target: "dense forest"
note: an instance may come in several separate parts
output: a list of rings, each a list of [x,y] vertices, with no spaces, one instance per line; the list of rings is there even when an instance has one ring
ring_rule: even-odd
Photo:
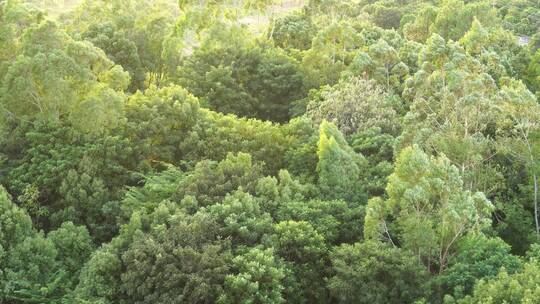
[[[540,0],[0,0],[0,303],[92,304],[183,303],[219,304],[404,303],[484,304],[540,303],[540,27]]]

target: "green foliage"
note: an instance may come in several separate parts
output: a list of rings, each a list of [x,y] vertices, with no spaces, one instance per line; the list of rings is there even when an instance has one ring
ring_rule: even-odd
[[[233,275],[228,275],[225,279],[225,287],[224,294],[219,297],[217,303],[259,303],[263,304],[278,303],[285,303],[282,293],[284,289],[282,282],[285,276],[285,272],[282,265],[278,262],[271,249],[262,250],[255,247],[244,254],[238,256],[233,259],[233,266],[237,273]]]
[[[1,210],[0,223],[1,230],[0,231],[0,261],[2,266],[4,267],[4,262],[5,254],[14,246],[33,234],[32,227],[32,223],[30,217],[20,208],[13,204],[8,194],[3,187],[0,187],[0,206]]]
[[[316,196],[316,190],[313,184],[303,184],[297,180],[294,179],[289,172],[285,170],[281,170],[278,174],[278,178],[270,176],[264,177],[259,179],[255,188],[255,192],[260,200],[261,200],[262,208],[274,216],[276,215],[277,209],[281,207],[282,204],[295,201],[303,201],[311,197]]]
[[[153,166],[152,162],[157,161],[161,161],[173,163],[181,157],[180,151],[181,141],[184,135],[192,130],[193,126],[199,118],[199,104],[197,100],[184,89],[177,86],[173,86],[160,89],[155,87],[151,87],[144,92],[138,92],[131,96],[127,102],[126,113],[128,120],[125,126],[127,134],[145,157],[144,161],[146,166]]]
[[[540,279],[538,275],[539,267],[537,260],[533,260],[523,265],[523,271],[513,274],[509,274],[503,270],[496,278],[489,280],[481,280],[475,287],[474,294],[459,303],[525,303],[529,302],[534,303],[540,295],[539,283]]]
[[[75,288],[78,282],[80,266],[86,262],[94,248],[88,231],[83,227],[78,227],[69,222],[64,223],[59,229],[51,232],[46,236],[41,232],[37,232],[33,229],[31,220],[27,213],[13,204],[4,189],[0,187],[0,252],[0,287],[2,291],[0,295],[0,301],[10,303],[60,303],[61,298]]]
[[[323,121],[320,127],[318,150],[317,152],[319,159],[317,166],[317,170],[319,177],[318,181],[322,197],[329,199],[342,199],[353,202],[361,202],[365,200],[365,194],[362,188],[361,179],[361,169],[365,164],[365,160],[362,156],[355,153],[348,145],[340,131],[333,124]]]
[[[366,52],[363,51],[358,53],[353,60],[350,69],[355,75],[366,75],[376,80],[381,86],[385,87],[387,91],[401,91],[401,85],[408,75],[409,71],[409,67],[400,59],[400,55],[396,49],[384,39],[382,37],[368,47]]]
[[[117,229],[115,225],[115,200],[120,199],[125,185],[129,185],[138,180],[128,172],[128,162],[134,159],[130,156],[130,148],[126,140],[115,136],[106,136],[99,138],[88,136],[68,127],[41,126],[34,129],[21,128],[14,135],[23,134],[23,147],[7,152],[11,159],[9,170],[2,180],[16,195],[17,199],[35,219],[39,228],[50,229],[60,226],[64,221],[72,221],[78,225],[86,225],[94,237],[102,241],[110,239]]]
[[[167,0],[149,1],[127,0],[115,0],[111,1],[101,0],[83,0],[76,8],[60,18],[65,23],[69,33],[76,35],[82,35],[95,25],[101,26],[110,24],[128,40],[134,43],[146,77],[146,84],[160,86],[166,79],[167,63],[175,63],[167,61],[163,55],[165,44],[174,27],[175,16],[178,12],[176,3]],[[121,46],[117,45],[110,49],[105,50],[108,56],[113,55],[113,50]],[[131,67],[136,66],[137,62],[130,62],[127,71],[132,72]],[[141,81],[140,74],[132,80]],[[132,56],[132,54],[123,54],[119,57]],[[124,44],[124,47],[132,48]]]
[[[43,16],[41,12],[28,5],[24,5],[16,1],[3,1],[0,5],[0,42],[3,47],[0,51],[0,75],[5,75],[7,67],[11,61],[13,61],[20,52],[20,42],[18,38],[21,36],[25,29],[34,24],[40,22]]]
[[[384,194],[386,185],[388,181],[388,176],[393,172],[394,164],[394,146],[396,142],[396,138],[390,134],[384,132],[379,128],[375,127],[371,127],[367,129],[356,133],[352,137],[352,142],[351,146],[355,152],[359,153],[365,156],[368,162],[367,169],[364,173],[365,188],[370,197],[375,196],[380,196]]]
[[[501,23],[497,16],[497,11],[487,2],[483,1],[465,2],[458,0],[448,0],[441,2],[440,7],[424,6],[419,14],[419,18],[412,19],[411,22],[405,23],[404,30],[408,38],[419,42],[423,42],[432,34],[436,33],[446,39],[457,41],[470,29],[471,25],[476,18],[483,24],[491,26],[495,26]]]
[[[447,266],[450,258],[457,249],[457,242],[469,233],[477,232],[489,225],[491,221],[489,217],[493,206],[481,192],[473,193],[463,189],[463,183],[456,167],[450,164],[449,160],[443,156],[436,158],[427,156],[422,150],[415,146],[403,150],[397,159],[394,173],[390,177],[386,190],[389,198],[385,201],[378,199],[371,200],[366,213],[365,235],[371,238],[390,237],[390,242],[395,243],[399,240],[403,247],[412,251],[429,270],[442,272]],[[396,220],[393,224],[397,230],[396,235],[390,235],[385,218],[389,215]]]
[[[538,8],[538,0],[524,0],[520,1],[506,0],[497,4],[498,12],[502,19],[504,27],[511,30],[515,33],[521,35],[526,35],[531,36],[538,32],[538,28],[540,28],[540,11]]]
[[[56,230],[52,231],[47,235],[47,239],[51,241],[54,246],[58,251],[57,258],[60,262],[62,269],[66,272],[66,276],[69,281],[64,283],[63,288],[73,290],[78,283],[81,266],[89,260],[91,254],[94,250],[94,245],[88,231],[82,226],[76,226],[70,222],[65,222]]]
[[[264,161],[267,171],[276,172],[283,167],[283,155],[293,137],[287,136],[280,127],[269,122],[245,119],[238,119],[233,116],[219,114],[205,109],[201,109],[197,100],[185,90],[176,86],[172,86],[159,89],[150,88],[143,93],[135,93],[128,102],[127,109],[128,121],[126,125],[126,132],[141,152],[141,162],[147,167],[151,167],[160,162],[179,164],[184,164],[192,166],[197,162],[205,159],[220,160],[226,157],[228,153],[246,152],[252,155],[255,160]]]
[[[174,301],[184,301],[192,303],[206,303],[214,301],[220,294],[222,282],[227,271],[229,255],[226,242],[218,239],[215,230],[215,225],[206,217],[201,215],[184,221],[173,221],[170,227],[155,227],[155,232],[143,238],[136,238],[126,251],[122,253],[122,261],[126,269],[121,273],[122,288],[125,292],[128,300],[138,303],[148,303]],[[170,264],[173,259],[177,263]],[[184,290],[179,295],[178,290]]]
[[[243,116],[283,122],[289,118],[290,103],[295,100],[304,97],[304,79],[298,67],[298,63],[283,52],[270,46],[250,41],[245,30],[235,26],[230,27],[224,24],[217,24],[211,28],[199,47],[183,63],[178,69],[178,82],[202,100],[203,104],[214,110],[224,113],[232,113]]]
[[[0,228],[0,303],[92,304],[177,303],[536,303],[539,297],[538,266],[540,231],[540,141],[538,0],[461,1],[349,0],[274,1],[270,0],[0,0],[0,185]]]
[[[216,301],[221,293],[224,280],[229,271],[231,258],[230,245],[226,240],[221,239],[217,233],[217,225],[209,215],[200,213],[193,216],[188,216],[170,204],[163,203],[150,214],[136,212],[117,238],[113,240],[110,246],[104,247],[95,253],[82,271],[80,283],[75,294],[80,300],[122,303],[149,303],[173,301],[196,303],[207,303]]]
[[[493,139],[494,135],[493,125],[497,123],[500,113],[495,102],[498,91],[492,77],[483,71],[478,62],[465,54],[457,44],[446,41],[438,35],[433,35],[428,40],[419,58],[422,62],[422,68],[407,80],[403,95],[411,102],[409,111],[404,118],[404,130],[400,138],[400,146],[404,147],[411,144],[418,144],[434,154],[445,154],[460,170],[467,189],[484,192],[488,195],[497,190],[500,175],[490,162],[491,156],[495,153],[496,145]]]
[[[11,120],[37,120],[50,123],[69,122],[82,130],[95,133],[114,127],[123,116],[123,96],[122,92],[129,80],[129,75],[105,57],[102,51],[88,43],[75,41],[71,39],[51,21],[44,21],[27,29],[21,39],[22,55],[17,57],[7,68],[7,74],[3,77],[1,86],[2,96],[2,115]]]
[[[517,201],[510,201],[506,203],[499,202],[496,206],[497,207],[496,228],[498,235],[506,242],[512,246],[512,252],[518,254],[522,254],[527,251],[529,245],[535,243],[536,237],[534,229],[534,217],[532,212],[521,203]],[[524,201],[525,204],[530,203],[529,199]]]
[[[360,43],[360,38],[358,34],[349,22],[342,21],[329,23],[317,33],[313,40],[311,48],[305,52],[301,64],[302,68],[305,72],[309,85],[315,87],[327,84],[331,85],[337,83],[340,73],[344,71],[353,54],[352,50],[356,49]]]
[[[230,239],[232,244],[238,246],[247,246],[259,243],[262,237],[266,234],[272,232],[272,219],[269,214],[262,211],[259,203],[255,198],[248,194],[239,190],[225,197],[221,203],[209,207],[209,213],[214,216],[216,222],[220,225],[219,234]]]
[[[378,3],[370,4],[365,6],[364,10],[369,14],[371,21],[381,28],[389,29],[393,28],[396,29],[400,27],[401,20],[403,12],[399,7],[389,6],[385,6],[383,1],[382,3]]]
[[[464,35],[460,41],[468,53],[473,55],[483,63],[488,73],[493,77],[495,81],[500,82],[506,77],[511,76],[519,79],[523,79],[529,62],[530,55],[527,49],[520,46],[512,33],[501,29],[486,29],[479,21],[475,19],[470,30]]]
[[[128,40],[125,33],[120,31],[111,23],[99,24],[101,25],[92,24],[87,31],[83,33],[82,38],[103,50],[107,55],[109,59],[117,64],[122,66],[125,71],[129,73],[131,80],[129,88],[131,92],[139,89],[144,89],[145,74],[137,51],[137,47],[134,42]]]
[[[526,80],[529,84],[532,90],[536,92],[537,98],[540,98],[540,50],[537,50],[531,59],[531,60],[527,69],[526,74]]]
[[[294,201],[288,202],[284,201],[277,211],[276,219],[280,221],[292,220],[297,221],[304,221],[310,223],[318,233],[322,235],[327,243],[336,244],[355,241],[361,238],[362,234],[361,230],[364,213],[362,207],[349,207],[346,201],[326,201],[313,200],[309,201]]]
[[[293,280],[294,284],[290,285],[288,284],[285,291],[286,298],[298,303],[323,303],[327,301],[327,292],[324,287],[323,277],[326,271],[325,267],[328,257],[327,247],[324,243],[324,237],[317,232],[308,222],[302,221],[283,221],[274,225],[274,232],[270,237],[267,242],[275,251],[275,253],[289,263],[292,270]]]
[[[337,303],[412,303],[423,296],[424,289],[421,287],[428,281],[428,274],[422,266],[414,256],[398,248],[371,241],[362,243],[344,244],[335,248],[331,255],[333,276],[328,280],[328,286],[333,297]]]
[[[7,299],[19,302],[36,301],[58,300],[62,294],[61,285],[66,273],[62,271],[58,262],[56,259],[58,252],[53,243],[41,234],[36,234],[32,237],[29,237],[20,242],[11,250],[5,270],[4,278],[7,283],[4,288]]]
[[[148,212],[153,211],[160,203],[170,201],[175,202],[188,213],[195,213],[199,207],[205,207],[222,202],[228,195],[238,190],[244,189],[254,193],[258,178],[262,176],[259,164],[253,164],[250,154],[241,153],[237,155],[230,154],[222,162],[208,161],[209,160],[198,162],[191,171],[184,173],[171,166],[166,171],[147,178],[143,188],[131,188],[122,202],[122,212],[125,218],[129,219],[134,212],[142,209]],[[235,198],[231,197],[226,198],[232,204],[240,203],[241,208],[244,202],[250,205],[256,203],[251,201],[251,197],[247,194],[242,198],[242,193],[238,193],[240,202],[236,202]],[[217,213],[225,212],[230,206],[224,205],[225,210],[215,209]],[[258,209],[258,206],[249,206],[250,207]]]
[[[280,47],[287,50],[291,49],[300,50],[305,50],[309,49],[316,31],[316,27],[310,19],[308,15],[299,13],[293,13],[280,18],[278,18],[275,22],[274,28],[270,35],[275,44]]]
[[[496,238],[488,238],[484,236],[467,237],[461,241],[459,245],[458,254],[450,260],[449,267],[436,280],[436,284],[439,284],[444,292],[451,294],[454,299],[459,299],[472,292],[475,281],[482,279],[490,279],[496,277],[502,267],[509,274],[520,271],[522,268],[521,260],[516,256],[510,254],[510,246],[505,243],[500,239]]]
[[[386,133],[395,134],[399,128],[399,124],[396,110],[399,106],[395,100],[378,86],[374,82],[358,78],[352,78],[342,82],[331,88],[323,88],[320,96],[321,100],[313,100],[308,106],[307,113],[317,124],[324,120],[335,124],[343,134],[348,135],[357,132],[365,131],[370,128],[379,128]]]

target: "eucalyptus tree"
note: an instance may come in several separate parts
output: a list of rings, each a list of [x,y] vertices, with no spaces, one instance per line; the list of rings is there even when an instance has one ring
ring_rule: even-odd
[[[27,29],[21,39],[21,54],[7,66],[7,72],[4,76],[0,88],[2,97],[0,101],[1,111],[6,120],[23,121],[43,121],[49,123],[69,123],[82,130],[92,133],[99,133],[116,126],[123,116],[124,104],[123,91],[129,83],[129,75],[119,66],[110,61],[102,51],[87,42],[76,41],[72,39],[52,21],[44,21]]]
[[[457,167],[453,166],[446,156],[433,157],[425,154],[418,146],[403,149],[396,162],[395,172],[390,176],[386,190],[388,195],[388,199],[374,198],[368,202],[364,230],[366,237],[373,239],[385,239],[395,246],[399,245],[413,253],[426,267],[430,272],[441,273],[447,268],[449,260],[456,253],[458,241],[469,234],[479,233],[491,224],[490,212],[494,209],[491,203],[482,192],[473,193],[465,189]]]

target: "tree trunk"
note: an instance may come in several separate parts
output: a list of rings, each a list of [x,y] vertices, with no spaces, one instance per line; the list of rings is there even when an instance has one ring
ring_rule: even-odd
[[[537,239],[540,244],[540,228],[538,214],[539,210],[538,209],[538,179],[536,173],[533,174],[534,190],[534,210],[536,229]]]

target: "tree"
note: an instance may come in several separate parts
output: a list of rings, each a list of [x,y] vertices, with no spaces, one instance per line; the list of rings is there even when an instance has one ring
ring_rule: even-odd
[[[374,241],[367,241],[363,243],[343,244],[335,248],[331,254],[332,268],[332,276],[328,281],[328,287],[333,297],[337,303],[349,303],[353,302],[362,303],[411,303],[421,298],[424,292],[424,286],[428,279],[428,274],[423,267],[413,255],[401,249]]]
[[[316,196],[316,190],[314,185],[310,184],[304,184],[293,178],[289,172],[285,170],[281,170],[278,174],[277,178],[272,176],[267,176],[259,179],[256,186],[255,191],[256,196],[261,202],[261,207],[272,215],[272,217],[276,217],[276,215],[281,206],[289,202],[303,201],[311,197]]]
[[[467,237],[462,240],[458,246],[459,253],[450,261],[449,266],[441,275],[434,279],[434,283],[442,290],[435,301],[441,301],[444,297],[448,298],[450,294],[456,301],[472,293],[475,283],[480,280],[485,280],[495,278],[499,273],[501,269],[511,274],[522,270],[522,263],[519,257],[515,256],[510,253],[510,246],[498,238],[490,238],[481,235]]]
[[[124,101],[122,91],[129,82],[129,75],[107,58],[103,52],[87,42],[74,41],[61,30],[52,21],[44,21],[27,29],[23,35],[21,44],[22,54],[9,64],[0,87],[2,97],[0,101],[2,115],[9,120],[21,121],[36,120],[51,123],[69,123],[86,132],[99,133],[116,126],[123,116],[123,105]]]
[[[460,40],[463,45],[464,45],[468,52],[473,54],[477,54],[481,53],[482,49],[488,42],[489,35],[487,31],[476,18],[475,18],[471,26],[470,30],[466,32],[464,36]]]
[[[278,46],[284,49],[306,50],[310,48],[314,36],[316,31],[316,26],[308,15],[304,13],[293,12],[293,13],[278,18],[275,22],[274,30],[273,30],[271,38],[275,43]]]
[[[537,144],[535,144],[535,137],[538,134],[540,126],[540,108],[533,94],[528,91],[522,83],[515,81],[505,86],[501,89],[499,97],[501,98],[505,115],[505,122],[511,134],[502,140],[502,149],[513,155],[520,161],[524,163],[525,167],[530,168],[529,174],[532,175],[533,193],[534,218],[535,222],[537,239],[540,243],[540,224],[538,199],[539,191],[538,178],[537,176],[538,156]]]
[[[324,239],[308,222],[302,221],[283,221],[274,225],[274,232],[267,240],[269,246],[274,248],[276,254],[285,260],[289,264],[292,271],[293,278],[291,284],[287,284],[289,280],[285,281],[286,291],[285,289],[286,298],[290,301],[302,303],[323,303],[327,301],[327,293],[324,287],[323,277],[327,270],[325,267],[327,259],[327,248],[324,243]]]
[[[124,70],[129,73],[131,80],[129,87],[129,90],[133,92],[137,90],[144,90],[145,73],[141,63],[136,45],[126,37],[126,33],[119,30],[112,23],[108,22],[100,25],[92,24],[87,31],[83,33],[82,38],[90,42],[97,47],[103,50],[111,61],[123,67]]]
[[[12,202],[10,197],[4,188],[0,186],[0,206],[1,210],[0,214],[0,252],[2,253],[0,256],[0,266],[5,267],[4,257],[6,253],[10,251],[12,247],[24,240],[27,237],[33,235],[32,221],[26,212],[22,209],[18,207]]]
[[[229,238],[234,246],[243,246],[254,245],[260,242],[263,236],[272,232],[272,219],[268,213],[264,213],[258,201],[250,195],[239,190],[232,193],[227,195],[222,202],[209,207],[209,212],[220,226],[219,230],[219,234],[223,237]]]
[[[396,109],[397,103],[391,95],[382,90],[380,86],[369,80],[354,77],[343,81],[331,88],[324,88],[321,93],[321,100],[313,100],[308,105],[307,113],[317,124],[324,120],[335,124],[343,134],[349,135],[359,131],[365,131],[373,127],[380,128],[384,133],[396,134],[399,129],[399,124]]]
[[[298,221],[304,221],[310,223],[317,232],[324,237],[326,244],[337,244],[359,240],[362,236],[362,222],[365,215],[363,206],[349,207],[348,202],[336,200],[332,201],[310,200],[299,200],[287,201],[283,200],[278,208],[275,219],[279,221],[285,221],[289,220]]]
[[[236,274],[228,275],[225,279],[224,294],[220,296],[217,302],[221,304],[234,303],[258,303],[263,304],[278,303],[285,303],[283,296],[284,287],[282,282],[285,276],[285,270],[274,254],[272,249],[264,249],[254,248],[241,255],[236,256],[233,260],[233,268]]]
[[[430,29],[432,24],[437,16],[437,8],[433,6],[428,4],[422,6],[417,14],[408,15],[410,16],[410,21],[405,23],[403,27],[404,36],[408,39],[417,42],[423,43],[428,39],[431,34]],[[403,19],[408,20],[409,18],[405,18]]]
[[[537,199],[540,143],[540,108],[538,101],[539,0],[451,0],[429,1],[393,0],[0,0],[0,185],[0,244],[0,303],[93,304],[194,303],[293,303],[536,303],[540,224]]]
[[[534,303],[540,295],[540,287],[539,289],[540,279],[538,276],[539,269],[538,261],[532,260],[524,265],[523,271],[513,274],[509,274],[504,270],[495,278],[488,280],[482,280],[477,283],[474,289],[474,294],[459,303],[481,303],[485,302],[494,303],[525,303],[529,302]]]
[[[4,189],[0,187],[0,252],[0,287],[2,291],[0,295],[0,300],[12,303],[25,303],[34,302],[59,303],[60,299],[72,291],[77,286],[79,269],[86,261],[93,250],[93,246],[87,230],[83,227],[77,227],[70,223],[66,223],[59,229],[51,232],[46,236],[41,232],[37,232],[33,229],[31,220],[27,213],[12,203]]]
[[[251,119],[241,119],[232,115],[225,115],[201,108],[197,99],[183,89],[177,86],[158,88],[149,88],[145,92],[132,95],[128,101],[126,112],[128,120],[125,126],[125,136],[130,138],[140,153],[139,158],[141,169],[157,167],[162,162],[191,167],[201,160],[212,160],[219,161],[227,157],[228,153],[236,153],[241,152],[251,154],[254,160],[264,162],[264,172],[275,174],[284,166],[286,153],[290,142],[294,140],[296,136],[288,136],[285,126]]]
[[[57,229],[52,231],[47,234],[47,239],[51,241],[58,252],[57,259],[60,263],[66,277],[63,288],[71,291],[75,289],[79,281],[79,275],[82,267],[89,259],[95,248],[88,230],[83,226],[76,226],[70,222],[65,222]]]
[[[369,47],[368,53],[374,62],[373,77],[386,86],[386,90],[390,90],[395,87],[399,88],[401,81],[400,80],[405,78],[408,73],[408,68],[400,59],[397,51],[383,39],[379,39],[377,42]]]
[[[246,30],[238,26],[223,24],[216,24],[209,29],[200,46],[186,59],[178,70],[178,82],[200,98],[203,104],[214,110],[224,113],[233,113],[241,116],[252,117],[279,122],[287,121],[289,117],[289,110],[291,102],[305,96],[304,78],[295,59],[291,58],[283,51],[268,45],[260,44],[250,39]]]
[[[393,172],[394,162],[394,147],[396,143],[396,137],[383,131],[377,127],[370,127],[370,128],[353,134],[351,138],[352,143],[351,146],[355,152],[364,155],[368,163],[366,171],[364,173],[364,186],[369,197],[380,196],[384,195],[386,185],[388,181],[388,176]]]
[[[447,268],[449,260],[456,252],[456,247],[460,239],[470,233],[478,232],[490,224],[490,212],[494,209],[492,205],[481,192],[472,193],[463,188],[463,182],[456,167],[450,164],[449,160],[443,155],[436,158],[428,156],[418,146],[405,148],[397,159],[394,173],[390,177],[386,190],[388,194],[388,200],[372,199],[368,204],[364,229],[366,237],[373,239],[377,239],[384,235],[395,245],[399,243],[402,247],[412,251],[417,258],[431,271],[441,273]],[[387,220],[388,215],[396,220],[392,223]],[[390,226],[396,230],[395,234],[391,233],[393,229],[388,230]]]
[[[357,154],[351,149],[338,129],[333,124],[323,121],[320,126],[319,140],[317,153],[319,161],[317,165],[318,182],[322,197],[326,199],[342,199],[351,202],[363,202],[365,199],[365,194],[362,188],[361,181],[361,170],[365,165],[365,160],[362,156]]]
[[[228,262],[230,255],[227,243],[221,240],[215,232],[217,227],[202,214],[186,221],[177,222],[167,229],[160,229],[148,237],[136,239],[122,255],[122,261],[125,266],[125,271],[121,274],[122,288],[128,299],[136,303],[148,303],[174,301],[186,301],[192,303],[207,303],[215,301],[221,293],[223,281],[228,270]]]
[[[386,29],[397,29],[400,27],[400,23],[402,15],[402,11],[399,7],[395,7],[383,5],[379,3],[375,3],[370,5],[366,5],[363,9],[369,13],[370,18],[376,25]]]
[[[112,236],[112,232],[117,230],[115,226],[106,215],[106,205],[111,198],[103,182],[100,178],[92,177],[91,169],[82,167],[77,170],[72,169],[68,171],[59,188],[59,193],[62,197],[55,207],[56,213],[50,214],[50,218],[55,226],[64,221],[69,220],[85,225],[98,240],[109,240]],[[83,172],[87,170],[91,172]]]
[[[477,19],[483,24],[488,25],[496,24],[498,20],[495,10],[486,2],[477,2],[465,3],[459,0],[450,0],[444,2],[437,15],[430,29],[431,33],[437,33],[446,39],[456,41],[460,39],[469,29],[474,20]]]
[[[303,56],[301,65],[305,72],[310,87],[319,87],[326,84],[332,85],[338,82],[340,73],[344,71],[347,63],[354,52],[360,46],[360,39],[358,34],[349,22],[341,21],[339,22],[333,22],[322,28],[314,38],[311,47]]]
[[[144,303],[167,302],[214,303],[221,294],[225,278],[230,273],[231,259],[230,243],[219,236],[218,231],[219,226],[208,214],[198,213],[192,216],[185,214],[183,210],[170,203],[165,202],[149,213],[140,211],[133,214],[129,223],[124,226],[120,234],[107,245],[96,252],[82,270],[80,282],[75,292],[76,298],[82,301],[113,303]]]
[[[182,141],[198,122],[201,116],[199,112],[199,101],[186,90],[178,86],[172,86],[161,88],[153,86],[144,91],[133,94],[128,100],[126,106],[126,115],[128,119],[125,126],[125,133],[135,144],[144,156],[142,160],[145,166],[155,166],[152,161],[161,161],[169,163],[176,163],[187,154],[181,151]]]
[[[0,75],[5,75],[8,64],[15,59],[20,52],[20,37],[26,28],[36,23],[39,23],[43,17],[43,13],[35,9],[32,6],[23,4],[18,1],[5,1],[0,4],[0,41],[4,47],[0,52]]]
[[[505,1],[497,6],[500,8],[497,12],[502,19],[502,25],[518,35],[526,35],[531,36],[535,34],[540,26],[540,12],[537,5],[539,3],[535,0],[527,0],[523,1]]]
[[[110,23],[119,31],[125,33],[126,38],[135,44],[143,68],[146,75],[147,86],[153,85],[160,87],[165,83],[168,77],[167,72],[175,69],[167,64],[174,65],[178,62],[164,59],[170,59],[163,56],[164,47],[168,37],[174,31],[174,22],[179,12],[177,4],[166,0],[146,1],[130,0],[84,0],[79,3],[76,8],[64,15],[61,19],[66,26],[68,32],[75,36],[84,34],[92,25]]]
[[[413,144],[421,145],[428,152],[439,155],[444,154],[458,168],[464,180],[466,189],[473,191],[484,191],[488,196],[496,191],[502,177],[492,162],[493,156],[497,153],[492,126],[496,124],[500,114],[496,103],[491,100],[497,100],[497,87],[491,76],[484,72],[477,61],[465,55],[458,45],[452,42],[446,42],[441,36],[433,35],[428,40],[419,58],[423,63],[422,67],[414,76],[408,79],[403,93],[405,100],[411,102],[410,108],[404,119],[403,132],[399,139],[398,149]]]
[[[519,79],[524,79],[529,62],[530,56],[528,51],[519,45],[512,33],[499,28],[486,28],[476,19],[474,19],[471,28],[460,40],[460,42],[468,53],[479,59],[487,71],[494,79],[498,83],[504,81],[504,78],[510,76]]]
[[[117,230],[116,223],[117,212],[114,202],[121,199],[125,186],[135,184],[140,178],[129,172],[137,166],[137,157],[133,157],[134,151],[128,140],[120,136],[106,135],[99,137],[81,132],[69,126],[61,126],[37,124],[35,125],[21,125],[13,134],[14,138],[10,139],[5,146],[1,148],[8,158],[5,174],[0,177],[2,181],[13,194],[18,203],[26,209],[33,218],[37,227],[49,231],[59,227],[64,221],[71,221],[77,225],[85,225],[97,241],[108,241]],[[12,144],[14,140],[18,144]]]
[[[121,207],[124,220],[128,220],[135,211],[153,212],[162,202],[173,202],[187,214],[194,214],[202,207],[211,207],[210,212],[224,224],[223,229],[228,231],[228,236],[245,237],[254,232],[244,227],[238,227],[239,224],[250,224],[257,225],[257,221],[253,221],[252,216],[256,217],[264,215],[259,206],[246,191],[254,193],[257,181],[261,176],[261,169],[260,164],[252,162],[250,154],[240,153],[236,155],[230,154],[220,162],[206,160],[197,163],[191,171],[183,172],[177,168],[170,165],[163,172],[149,176],[145,180],[144,187],[132,187],[125,196]],[[249,221],[246,223],[227,222],[227,216],[240,216],[236,220]],[[244,212],[249,212],[246,218],[242,218]],[[255,241],[248,237],[245,241]],[[228,224],[232,225],[229,229],[225,228]],[[235,210],[241,214],[236,215]],[[258,228],[264,229],[264,225]]]
[[[57,259],[58,251],[51,240],[47,239],[42,233],[35,233],[32,237],[28,237],[11,249],[4,273],[6,284],[4,288],[5,297],[10,301],[21,302],[52,302],[57,301],[62,297],[65,280],[67,273],[62,269],[60,264]],[[66,283],[66,288],[69,288]]]
[[[537,98],[540,98],[540,49],[534,53],[534,54],[528,66],[526,73],[526,80],[529,85],[529,86],[533,92],[536,92]]]

